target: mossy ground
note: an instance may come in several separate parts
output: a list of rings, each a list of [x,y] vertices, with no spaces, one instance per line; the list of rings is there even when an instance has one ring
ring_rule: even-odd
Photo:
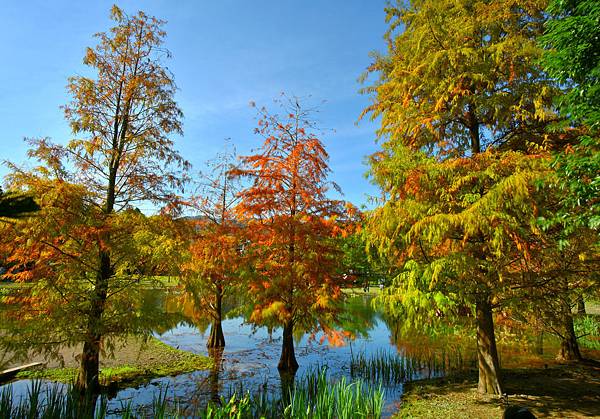
[[[116,349],[113,358],[102,361],[100,380],[103,385],[117,385],[146,380],[151,378],[175,375],[193,371],[210,369],[213,361],[207,357],[174,348],[151,336],[146,342],[139,344],[136,339],[129,345],[125,344],[121,349]],[[17,379],[24,379],[41,378],[50,380],[70,383],[74,381],[77,375],[77,367],[71,364],[63,368],[51,368],[23,371],[17,375]],[[130,345],[137,345],[135,356],[131,355]],[[128,348],[129,352],[124,352],[124,348]]]
[[[486,419],[501,418],[506,406],[515,404],[529,408],[536,417],[565,418],[579,418],[600,417],[600,364],[558,364],[542,368],[509,369],[504,371],[505,389],[508,395],[507,400],[497,397],[481,395],[477,392],[477,376],[475,371],[451,377],[413,382],[406,385],[399,411],[395,414],[395,418],[455,418]]]

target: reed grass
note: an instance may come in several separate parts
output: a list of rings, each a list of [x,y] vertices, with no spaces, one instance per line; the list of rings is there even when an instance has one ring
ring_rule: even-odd
[[[446,351],[442,350],[437,352],[430,351],[419,355],[394,353],[387,351],[379,351],[368,358],[364,353],[352,354],[350,362],[350,376],[354,379],[362,379],[372,383],[378,383],[388,387],[417,379],[438,377],[454,370],[462,370],[464,366],[464,360],[460,350]]]
[[[169,403],[167,399],[167,390],[162,388],[150,407],[135,409],[130,402],[122,407],[120,413],[110,412],[110,416],[129,419],[150,417],[159,419],[193,417],[212,419],[248,419],[252,418],[279,419],[330,419],[381,418],[384,399],[384,393],[381,387],[372,386],[361,380],[348,380],[344,377],[334,382],[328,375],[326,367],[308,372],[279,397],[275,397],[267,392],[266,387],[254,394],[235,392],[228,397],[222,397],[219,403],[209,402],[205,408],[191,412],[182,410],[177,402]],[[42,381],[33,381],[27,394],[15,401],[11,386],[4,387],[0,393],[0,418],[31,419],[79,418],[102,419],[108,415],[106,396],[91,400],[81,400],[71,387],[48,386],[43,390]]]
[[[16,399],[13,395],[12,386],[8,385],[2,388],[0,392],[0,418],[29,419],[64,419],[93,418],[100,419],[106,417],[107,407],[107,399],[103,395],[99,398],[81,397],[70,388],[66,388],[56,385],[43,388],[42,381],[33,381],[26,394]]]

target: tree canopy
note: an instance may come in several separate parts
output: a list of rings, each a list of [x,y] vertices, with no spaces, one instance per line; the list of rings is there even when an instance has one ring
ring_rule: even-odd
[[[546,71],[559,82],[568,87],[566,94],[558,97],[556,101],[562,114],[568,119],[566,130],[576,129],[580,140],[573,146],[559,152],[556,156],[554,166],[561,177],[564,194],[563,207],[558,210],[554,220],[562,225],[567,235],[584,225],[595,230],[600,230],[600,82],[600,3],[592,0],[552,0],[549,5],[548,10],[550,17],[546,24],[546,32],[540,39],[546,50],[542,58],[542,63]]]
[[[370,176],[381,189],[380,206],[372,212],[367,228],[371,243],[401,269],[392,289],[380,298],[387,307],[396,307],[401,300],[405,312],[422,318],[457,304],[473,305],[478,328],[479,391],[502,394],[502,387],[494,333],[492,309],[497,306],[506,286],[507,268],[512,258],[528,257],[528,237],[537,234],[535,195],[538,181],[547,170],[544,145],[561,143],[562,137],[547,134],[545,128],[558,118],[552,107],[553,96],[559,92],[558,85],[548,78],[537,63],[542,51],[536,40],[543,31],[545,2],[539,1],[465,1],[417,0],[407,4],[400,1],[386,9],[390,27],[386,35],[388,50],[386,55],[377,55],[368,72],[377,72],[379,79],[364,90],[374,101],[362,114],[381,119],[382,150],[371,156]]]

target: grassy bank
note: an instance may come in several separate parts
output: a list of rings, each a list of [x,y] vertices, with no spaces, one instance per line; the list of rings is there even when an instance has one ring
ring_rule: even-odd
[[[600,365],[556,364],[543,368],[509,369],[504,371],[505,389],[508,396],[506,401],[501,398],[477,394],[477,372],[466,373],[445,378],[417,381],[407,384],[400,408],[395,417],[400,418],[457,418],[484,419],[501,418],[506,405],[518,405],[527,407],[538,417],[569,418],[600,417]]]
[[[133,382],[142,381],[157,377],[175,375],[192,371],[208,369],[212,367],[212,360],[204,356],[174,348],[151,336],[146,342],[140,343],[135,339],[127,344],[123,344],[121,349],[117,349],[113,359],[104,360],[101,367],[100,380],[103,385],[129,385]],[[17,374],[17,379],[45,379],[69,383],[75,380],[77,373],[77,367],[72,362],[64,368],[48,368],[36,370],[23,371]],[[131,346],[136,346],[135,350],[131,351]]]

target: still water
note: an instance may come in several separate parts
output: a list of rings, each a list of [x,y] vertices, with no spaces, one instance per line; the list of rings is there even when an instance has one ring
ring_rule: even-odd
[[[118,391],[108,402],[109,412],[115,415],[129,403],[136,407],[150,406],[160,392],[167,392],[167,398],[178,403],[183,410],[204,406],[209,400],[230,395],[237,390],[255,392],[262,390],[275,397],[281,394],[281,380],[277,368],[281,347],[281,329],[256,328],[246,323],[243,317],[235,317],[223,321],[223,329],[226,341],[226,347],[222,354],[207,353],[206,344],[209,330],[204,326],[198,327],[189,321],[183,321],[168,330],[154,333],[155,337],[172,347],[214,357],[218,366],[211,371],[201,371],[154,379],[143,385]],[[350,378],[350,361],[353,355],[363,354],[368,358],[379,353],[405,353],[402,344],[397,343],[389,321],[372,308],[370,296],[360,295],[349,298],[346,304],[346,317],[339,326],[354,335],[341,346],[330,346],[326,340],[321,344],[321,335],[297,334],[295,341],[296,356],[300,367],[296,379],[308,372],[326,366],[330,378],[335,380],[345,376]],[[395,412],[402,393],[402,383],[384,385],[385,397],[384,414],[388,416]],[[12,382],[14,394],[25,394],[30,383],[29,379]],[[416,371],[414,378],[430,376],[432,372],[425,368]]]

